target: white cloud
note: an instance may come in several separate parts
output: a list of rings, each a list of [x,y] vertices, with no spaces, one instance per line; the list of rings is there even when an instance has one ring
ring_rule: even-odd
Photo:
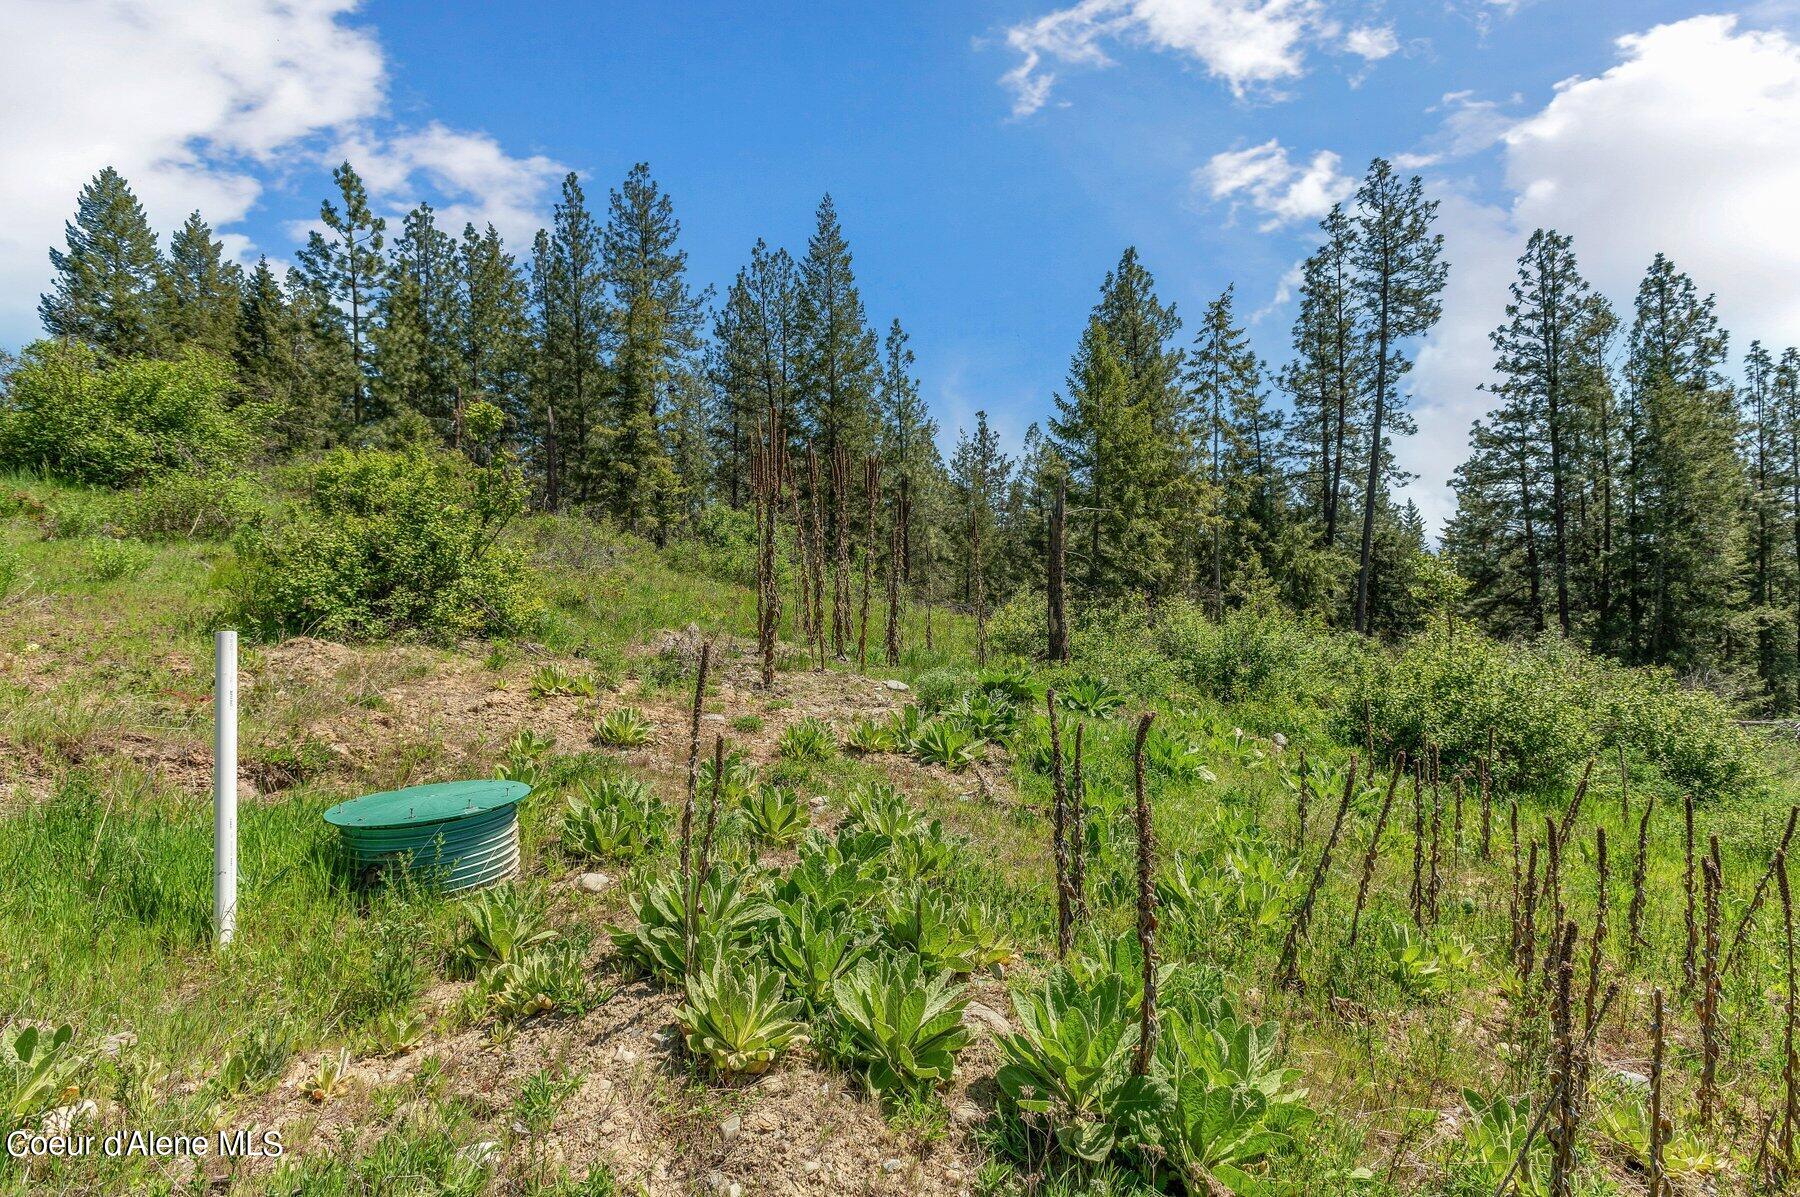
[[[315,163],[321,140],[366,141],[399,147],[394,163],[368,163],[398,191],[425,181],[442,188],[460,212],[518,231],[535,198],[530,188],[555,172],[544,158],[511,159],[488,137],[433,126],[378,136],[368,131],[384,124],[388,69],[374,31],[350,22],[358,0],[7,0],[0,4],[0,44],[12,47],[0,79],[0,212],[0,343],[34,335],[36,298],[50,281],[46,247],[58,243],[79,189],[103,166],[114,165],[132,183],[155,227],[166,232],[197,207],[218,228],[240,222],[262,199],[266,180],[295,165]],[[233,254],[250,253],[249,239],[237,232],[224,240]]]
[[[1488,405],[1475,387],[1488,378],[1491,361],[1484,334],[1500,322],[1514,260],[1534,227],[1553,227],[1571,236],[1584,273],[1628,318],[1638,281],[1654,253],[1664,251],[1706,291],[1717,291],[1720,317],[1739,353],[1753,337],[1778,346],[1800,341],[1800,227],[1794,223],[1794,196],[1800,195],[1800,44],[1782,33],[1742,28],[1733,17],[1703,15],[1618,39],[1620,62],[1600,75],[1564,81],[1542,110],[1510,123],[1499,140],[1510,201],[1495,206],[1446,197],[1442,220],[1452,272],[1443,321],[1421,352],[1413,383],[1420,397],[1419,434],[1405,451],[1407,464],[1422,475],[1417,494],[1427,510],[1448,511],[1444,481],[1462,456],[1469,422]]]
[[[490,134],[455,130],[435,121],[420,129],[385,138],[360,135],[334,146],[331,158],[353,162],[373,195],[395,215],[417,203],[421,181],[427,183],[445,201],[436,205],[439,226],[456,235],[467,222],[480,228],[491,222],[504,238],[516,246],[528,240],[543,223],[542,199],[568,168],[546,156],[515,157],[507,153]]]
[[[1358,27],[1351,29],[1345,37],[1343,45],[1345,50],[1372,62],[1387,58],[1399,50],[1398,38],[1391,26],[1375,27]]]
[[[1114,65],[1105,43],[1125,41],[1179,54],[1200,63],[1209,74],[1225,82],[1236,95],[1270,87],[1303,74],[1307,47],[1312,42],[1340,42],[1341,28],[1327,17],[1321,0],[1081,0],[1076,4],[1008,28],[1005,41],[1021,57],[999,80],[1012,95],[1014,117],[1028,116],[1047,104],[1057,76],[1046,64],[1098,68]],[[1341,40],[1339,47],[1371,61],[1398,48],[1391,29],[1359,28]]]
[[[1216,200],[1241,196],[1267,216],[1260,226],[1265,232],[1291,223],[1320,217],[1354,190],[1355,182],[1340,171],[1341,159],[1335,152],[1319,150],[1303,167],[1291,161],[1286,148],[1273,139],[1257,146],[1219,153],[1194,172],[1193,183]]]

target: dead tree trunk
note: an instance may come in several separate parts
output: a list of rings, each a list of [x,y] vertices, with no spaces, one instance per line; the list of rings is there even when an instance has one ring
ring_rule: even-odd
[[[1066,612],[1065,580],[1066,576],[1066,480],[1060,473],[1057,478],[1048,533],[1048,554],[1046,566],[1046,586],[1048,609],[1048,660],[1053,663],[1067,663],[1071,658]]]

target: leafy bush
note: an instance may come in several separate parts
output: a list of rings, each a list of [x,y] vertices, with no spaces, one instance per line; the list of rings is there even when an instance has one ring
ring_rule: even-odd
[[[120,496],[113,518],[123,533],[141,539],[174,538],[213,540],[231,537],[252,519],[263,503],[262,491],[249,477],[223,471],[200,474],[174,471],[161,476],[139,489]]]
[[[135,577],[148,567],[152,559],[152,552],[143,545],[130,541],[110,539],[98,539],[91,542],[86,548],[87,576],[93,581],[108,582]]]
[[[667,836],[669,817],[665,808],[645,784],[634,779],[608,778],[592,783],[578,783],[578,793],[568,799],[561,826],[561,840],[566,850],[578,857],[601,859],[632,859],[661,847]]]
[[[642,746],[648,742],[654,729],[647,716],[637,707],[628,705],[615,708],[604,713],[595,721],[595,738],[600,744],[611,747],[632,748]]]
[[[1107,716],[1126,703],[1126,695],[1112,687],[1104,677],[1082,676],[1069,681],[1058,693],[1058,700],[1065,709],[1079,715],[1100,718]]]
[[[925,725],[914,740],[912,752],[915,758],[923,763],[940,765],[952,772],[961,772],[974,762],[975,756],[976,736],[964,727],[945,718],[938,718]]]
[[[690,1053],[707,1060],[721,1076],[765,1073],[776,1057],[788,1047],[808,1041],[798,1017],[800,1004],[785,999],[783,975],[759,960],[738,958],[714,949],[706,967],[693,970],[685,980],[686,1001],[674,1013]]]
[[[593,697],[596,691],[596,684],[591,676],[573,674],[554,662],[542,667],[535,672],[530,683],[530,694],[535,698],[566,696]]]
[[[864,831],[893,839],[910,833],[924,824],[923,816],[911,806],[895,787],[885,782],[866,782],[854,785],[844,794],[845,814],[841,827],[851,831]]]
[[[966,671],[945,667],[937,667],[921,674],[914,680],[914,691],[919,706],[927,713],[935,713],[945,710],[976,683],[976,676]]]
[[[548,926],[542,901],[535,893],[512,885],[503,885],[479,892],[460,903],[465,925],[462,934],[451,955],[451,970],[454,975],[471,978],[518,959],[529,951],[554,940],[555,932]]]
[[[612,928],[613,944],[626,961],[643,972],[666,979],[680,978],[685,972],[685,929],[687,902],[682,883],[677,877],[663,877],[646,884],[633,903],[638,925],[630,928]],[[704,885],[695,922],[696,943],[705,941],[725,952],[748,946],[775,917],[775,910],[766,898],[766,882],[753,874],[716,869]]]
[[[139,483],[175,470],[199,475],[235,463],[247,454],[252,438],[227,408],[233,387],[230,366],[215,356],[195,351],[175,360],[132,360],[103,364],[93,350],[83,345],[44,341],[27,347],[0,400],[0,468],[39,470],[64,480],[117,488]]]
[[[848,913],[849,907],[807,898],[780,904],[780,915],[770,947],[771,958],[787,979],[788,985],[808,1010],[820,1011],[830,1004],[836,980],[867,955],[874,936],[856,930],[857,920]]]
[[[84,1062],[74,1046],[71,1026],[63,1025],[50,1032],[42,1032],[36,1026],[9,1027],[0,1032],[0,1130],[9,1132],[60,1101]]]
[[[864,718],[853,723],[844,736],[845,747],[855,752],[868,754],[897,752],[900,748],[899,740],[892,727],[877,720]]]
[[[450,456],[338,450],[325,457],[304,479],[304,497],[274,517],[251,524],[237,537],[242,568],[236,583],[245,617],[267,629],[355,637],[379,637],[410,628],[450,635],[502,634],[524,627],[535,610],[522,551],[498,543],[506,524],[523,509],[523,486],[515,472],[499,468],[475,469]]]
[[[736,750],[730,750],[725,754],[718,787],[718,795],[722,803],[727,805],[740,802],[751,794],[757,784],[757,768]],[[700,762],[697,774],[697,789],[700,794],[710,796],[714,791],[715,762],[709,757]]]
[[[865,959],[834,984],[835,1011],[850,1063],[861,1071],[871,1089],[879,1093],[916,1093],[947,1081],[952,1075],[956,1056],[969,1042],[969,1034],[961,1020],[967,997],[944,976],[929,977],[915,957]]]
[[[1131,1076],[1130,1064],[1139,1032],[1137,1004],[1118,973],[1108,971],[1085,983],[1060,965],[1048,975],[1042,991],[1018,991],[1013,996],[1013,1006],[1022,1030],[998,1037],[1004,1062],[995,1079],[1000,1089],[1020,1110],[1045,1117],[1059,1146],[1074,1157],[1101,1163],[1130,1132],[1136,1120],[1156,1107],[1161,1097],[1152,1079]]]
[[[829,724],[818,718],[809,716],[789,725],[779,737],[778,752],[782,759],[807,762],[821,762],[829,759],[836,754],[836,735]]]
[[[764,843],[783,846],[793,843],[803,832],[809,821],[808,812],[792,790],[773,785],[765,785],[740,800],[740,807],[745,823],[752,835]]]
[[[503,1020],[518,1021],[537,1015],[557,1011],[579,1014],[585,1012],[592,998],[592,987],[582,945],[574,941],[561,939],[535,946],[496,967],[489,973],[490,1005]]]
[[[1290,1141],[1291,1132],[1311,1119],[1310,1111],[1301,1103],[1306,1093],[1297,1086],[1299,1072],[1281,1065],[1276,1027],[1241,1022],[1222,1001],[1189,1016],[1171,1015],[1157,1042],[1157,1071],[1168,1088],[1169,1100],[1159,1106],[1153,1139],[1184,1176],[1191,1191],[1261,1192],[1261,1169],[1271,1155]]]

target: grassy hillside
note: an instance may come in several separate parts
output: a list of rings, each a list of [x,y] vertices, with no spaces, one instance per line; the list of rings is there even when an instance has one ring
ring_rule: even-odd
[[[241,933],[223,953],[210,944],[210,638],[242,594],[233,541],[129,527],[127,499],[15,479],[0,486],[0,697],[0,1109],[9,1128],[70,1120],[95,1132],[279,1129],[281,1158],[0,1160],[0,1192],[485,1193],[1493,1193],[1517,1156],[1517,1192],[1550,1193],[1554,1135],[1526,1133],[1555,1082],[1557,981],[1542,965],[1559,913],[1577,927],[1569,1004],[1579,1028],[1601,910],[1592,1059],[1570,1163],[1575,1193],[1646,1193],[1652,993],[1665,993],[1665,1162],[1676,1192],[1760,1193],[1779,1158],[1790,941],[1773,881],[1735,942],[1788,819],[1791,754],[1736,730],[1722,706],[1657,677],[1436,630],[1410,647],[1374,650],[1274,616],[1084,612],[1073,666],[975,665],[965,620],[909,610],[902,667],[871,676],[788,649],[772,689],[757,684],[747,552],[732,533],[660,550],[573,519],[528,517],[506,533],[529,566],[530,622],[505,638],[256,639],[243,652]],[[365,890],[345,874],[321,812],[357,792],[499,771],[530,781],[520,882],[478,903],[444,901],[416,882]],[[781,973],[835,940],[870,964],[806,996],[790,974],[779,999],[791,1042],[670,966],[667,923],[699,642],[715,645],[701,730],[733,751],[699,938],[728,954],[717,982]],[[896,969],[919,968],[946,986],[948,1077],[874,1054],[854,1012]],[[1161,1028],[1147,1095],[1129,1085],[1142,986],[1133,754],[1139,713],[1154,712],[1142,770],[1153,821]],[[1703,1098],[1702,983],[1687,984],[1687,793],[1700,856],[1716,838],[1720,878],[1715,1094]],[[1055,757],[1068,774],[1081,726],[1086,920],[1060,970],[1053,847]],[[36,1071],[8,1055],[23,1028],[73,1033]],[[1519,876],[1556,835],[1561,868],[1553,894]],[[1438,761],[1438,781],[1387,780],[1399,750]],[[1034,643],[1024,604],[996,621],[1001,649]],[[1053,750],[1044,692],[1064,695]]]

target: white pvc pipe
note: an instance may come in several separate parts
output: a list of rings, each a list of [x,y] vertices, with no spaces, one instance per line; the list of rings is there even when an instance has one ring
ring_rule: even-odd
[[[214,811],[215,815],[214,918],[218,945],[229,944],[234,936],[237,913],[237,727],[238,704],[237,632],[222,631],[215,633],[215,730]]]

